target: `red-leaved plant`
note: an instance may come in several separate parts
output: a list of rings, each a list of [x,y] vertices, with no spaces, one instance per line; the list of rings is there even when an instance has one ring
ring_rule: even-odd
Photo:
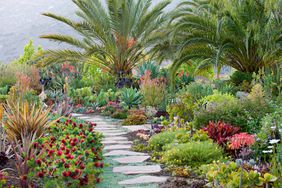
[[[214,122],[209,122],[209,125],[206,127],[202,129],[207,132],[209,137],[215,142],[222,146],[226,146],[227,143],[231,137],[235,134],[239,132],[240,128],[232,126],[232,125],[224,123],[220,121],[216,123]]]

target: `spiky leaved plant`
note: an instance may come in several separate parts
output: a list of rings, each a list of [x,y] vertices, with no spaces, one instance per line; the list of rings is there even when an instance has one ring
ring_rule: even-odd
[[[107,0],[104,7],[101,0],[72,0],[78,9],[76,15],[81,19],[72,20],[64,17],[49,13],[45,13],[44,15],[68,25],[80,35],[80,37],[75,37],[67,35],[55,34],[41,36],[43,38],[53,40],[57,42],[62,42],[74,46],[76,50],[69,49],[61,50],[49,50],[44,53],[45,57],[43,62],[47,63],[71,61],[76,62],[86,62],[98,65],[101,68],[120,78],[126,78],[131,75],[132,68],[136,66],[145,56],[150,48],[156,45],[158,38],[158,31],[168,20],[167,14],[164,14],[164,10],[170,2],[170,0],[164,0],[152,7],[152,0]]]
[[[202,69],[210,65],[215,65],[219,68],[223,65],[228,65],[242,72],[257,72],[260,68],[280,64],[282,55],[281,35],[282,11],[281,0],[271,0],[273,1],[260,0],[194,0],[182,2],[174,18],[177,17],[172,23],[176,25],[171,26],[175,29],[173,43],[177,50],[176,56],[171,70],[174,77],[179,67],[183,64],[190,64],[194,61],[198,61],[198,69]]]
[[[44,109],[44,107],[42,106],[38,106],[34,104],[29,104],[25,102],[20,101],[16,102],[7,101],[7,105],[4,105],[6,118],[3,123],[7,134],[7,137],[10,142],[16,140],[20,140],[21,138],[21,134],[29,135],[33,135],[34,134],[38,137],[40,137],[44,132],[46,128],[48,128],[51,122],[50,119],[50,115],[49,115],[51,108]]]
[[[123,104],[129,108],[132,108],[134,106],[138,106],[141,102],[142,97],[140,93],[137,89],[131,88],[125,88],[121,91],[121,95],[120,97]]]

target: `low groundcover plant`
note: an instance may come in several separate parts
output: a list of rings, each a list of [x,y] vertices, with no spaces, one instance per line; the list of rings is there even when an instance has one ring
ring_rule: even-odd
[[[52,181],[61,186],[79,187],[88,186],[93,186],[101,181],[99,176],[103,171],[104,164],[102,160],[102,147],[101,140],[102,136],[94,131],[95,123],[86,123],[73,119],[64,118],[57,121],[57,123],[50,127],[49,131],[46,136],[39,139],[33,144],[33,147],[41,149],[41,154],[35,158],[29,160],[29,166],[34,169],[29,175],[31,177],[36,177],[41,184],[47,185]]]

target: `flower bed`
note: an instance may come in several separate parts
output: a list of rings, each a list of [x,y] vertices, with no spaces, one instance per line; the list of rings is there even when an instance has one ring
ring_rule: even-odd
[[[89,186],[93,186],[101,181],[99,176],[103,171],[104,164],[102,160],[102,146],[101,142],[102,136],[94,131],[95,123],[87,123],[74,119],[62,118],[49,128],[47,135],[37,140],[33,145],[34,148],[40,149],[40,153],[34,158],[29,160],[29,165],[33,170],[29,173],[29,177],[36,177],[39,184],[43,184],[44,186],[51,185],[55,183],[63,187],[68,186],[74,187]]]

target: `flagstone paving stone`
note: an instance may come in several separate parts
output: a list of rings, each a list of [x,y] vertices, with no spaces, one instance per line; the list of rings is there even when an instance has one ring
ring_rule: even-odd
[[[106,137],[110,137],[121,136],[127,134],[126,132],[120,132],[116,133],[104,133],[102,134]]]
[[[145,166],[121,166],[115,167],[113,168],[113,172],[118,173],[122,173],[127,175],[136,174],[148,174],[157,173],[161,171],[161,169],[160,165],[149,165]]]
[[[161,176],[153,176],[145,175],[147,176],[142,176],[135,178],[130,179],[122,181],[119,182],[120,185],[130,185],[139,184],[156,183],[160,183],[165,182],[168,178],[169,177]]]
[[[121,133],[125,134],[127,133],[120,131],[122,130],[115,129],[109,130],[111,129],[103,130],[96,129],[96,131],[107,134],[114,134],[115,133],[116,134]],[[104,136],[106,136],[105,134]]]
[[[151,125],[132,125],[128,126],[124,126],[122,127],[126,129],[130,132],[132,132],[140,130],[150,130],[151,129]]]
[[[136,163],[141,163],[145,161],[151,157],[149,156],[145,155],[147,156],[132,156],[126,157],[114,158],[113,160],[123,164]]]
[[[115,150],[126,149],[130,149],[131,147],[131,145],[126,144],[128,145],[122,144],[118,144],[116,145],[112,145],[106,146],[105,145],[104,150]]]
[[[102,140],[105,141],[117,141],[124,140],[128,140],[126,137],[118,136],[114,137],[107,137]]]
[[[96,123],[95,131],[100,132],[105,137],[101,140],[104,145],[103,151],[105,158],[105,162],[109,164],[105,169],[103,176],[108,180],[97,185],[97,188],[109,188],[114,187],[119,188],[157,188],[159,183],[165,182],[168,177],[160,176],[148,175],[157,173],[161,171],[160,165],[154,164],[150,162],[145,162],[151,157],[146,153],[130,151],[133,142],[128,140],[128,138],[124,135],[128,133],[126,132],[131,132],[139,130],[150,130],[152,125],[121,126],[121,121],[109,118],[103,116],[95,115],[73,114],[73,117],[77,117],[90,122]]]
[[[131,144],[134,142],[130,141],[122,141],[124,140],[116,141],[112,141],[108,140],[110,141],[102,141],[102,144],[106,145],[110,145],[123,144]]]
[[[104,154],[104,156],[138,156],[147,155],[147,154],[139,152],[135,152],[126,150],[113,150],[115,151],[111,151],[109,152]]]
[[[115,131],[119,129],[116,128],[111,128],[103,127],[105,128],[101,127],[96,127],[95,130],[98,131]]]

